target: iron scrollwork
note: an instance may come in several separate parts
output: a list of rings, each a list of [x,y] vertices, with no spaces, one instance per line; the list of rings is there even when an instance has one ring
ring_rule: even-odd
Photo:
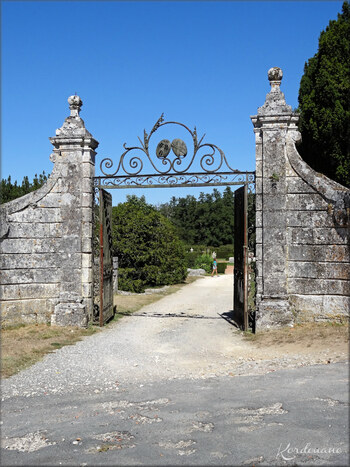
[[[134,178],[130,185],[152,185],[156,179],[157,184],[164,184],[191,183],[188,181],[183,182],[178,176],[187,173],[194,163],[199,150],[206,148],[210,151],[200,157],[199,162],[200,167],[203,172],[200,176],[219,173],[219,171],[231,174],[238,174],[243,173],[238,170],[232,169],[228,163],[224,153],[217,145],[210,143],[203,143],[204,135],[198,140],[196,126],[192,132],[185,124],[177,122],[164,122],[164,114],[162,114],[152,129],[149,134],[144,130],[143,142],[138,136],[141,146],[128,147],[125,142],[123,146],[125,150],[120,158],[116,170],[113,169],[114,161],[110,158],[104,158],[100,164],[100,169],[103,175],[100,179],[105,179],[105,185],[114,185],[121,186],[124,184],[128,184],[127,179]],[[156,149],[156,157],[163,167],[163,170],[157,167],[152,158],[149,150],[151,137],[159,128],[171,124],[183,127],[191,136],[193,143],[193,153],[189,158],[187,147],[184,141],[178,138],[171,141],[164,139],[159,142]],[[144,167],[144,161],[150,163],[155,172],[153,176],[142,175]],[[127,157],[131,151],[140,151],[144,154]],[[171,150],[175,156],[172,160],[169,157]],[[157,175],[162,177],[154,179]],[[210,183],[209,180],[202,183]]]
[[[95,177],[95,185],[104,188],[148,188],[165,187],[180,186],[184,187],[189,186],[211,186],[241,185],[247,183],[251,176],[249,172],[232,173],[227,172],[223,173],[195,173],[156,175],[123,176]]]

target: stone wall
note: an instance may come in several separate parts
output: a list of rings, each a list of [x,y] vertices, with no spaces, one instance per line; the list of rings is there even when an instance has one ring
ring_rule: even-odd
[[[298,117],[286,103],[280,87],[283,72],[278,68],[272,68],[268,73],[271,89],[263,106],[258,109],[258,114],[252,118],[256,140],[256,173],[257,277],[257,328],[271,327],[291,324],[295,322],[325,320],[341,321],[349,318],[350,298],[350,213],[350,191],[344,187],[311,169],[301,158],[295,146],[302,139],[297,129]]]
[[[38,190],[1,206],[0,211],[1,232],[0,256],[1,278],[0,282],[1,306],[1,319],[3,324],[47,322],[59,325],[73,325],[86,326],[92,315],[92,207],[95,148],[98,144],[87,130],[79,114],[82,103],[78,95],[68,98],[71,114],[50,141],[55,146],[50,158],[54,164],[53,170],[46,184]]]

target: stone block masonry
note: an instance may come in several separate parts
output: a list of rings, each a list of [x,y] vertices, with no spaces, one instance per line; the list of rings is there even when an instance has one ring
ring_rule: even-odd
[[[70,115],[56,132],[56,136],[49,139],[54,147],[50,158],[54,164],[53,170],[46,184],[37,191],[0,206],[0,262],[1,272],[0,287],[2,324],[50,322],[57,325],[69,325],[86,326],[91,319],[93,310],[92,285],[92,239],[93,179],[95,172],[95,153],[98,143],[86,129],[84,122],[79,115],[82,102],[78,96],[72,96],[68,99],[70,110]]]
[[[257,329],[289,325],[297,322],[326,320],[343,321],[349,319],[350,297],[350,190],[311,169],[301,158],[295,146],[302,139],[297,127],[298,117],[286,103],[280,87],[283,72],[278,68],[271,68],[268,73],[271,89],[263,106],[258,109],[258,114],[252,117],[256,139],[256,212],[257,300]]]

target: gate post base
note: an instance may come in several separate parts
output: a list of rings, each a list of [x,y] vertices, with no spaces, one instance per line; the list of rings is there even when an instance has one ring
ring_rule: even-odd
[[[62,326],[74,326],[79,327],[86,328],[88,324],[88,318],[86,308],[86,306],[80,303],[60,303],[56,305],[54,313],[51,317],[51,325]]]
[[[292,326],[294,323],[294,317],[288,300],[279,298],[265,298],[267,299],[262,299],[258,305],[256,313],[256,328],[258,332],[260,328],[261,329],[277,328],[287,326]]]

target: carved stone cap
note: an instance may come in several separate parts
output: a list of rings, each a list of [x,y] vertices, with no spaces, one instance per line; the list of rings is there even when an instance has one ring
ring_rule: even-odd
[[[68,99],[70,114],[65,120],[61,128],[56,130],[56,137],[92,137],[92,135],[86,130],[84,122],[79,115],[83,103],[80,97],[76,95],[71,95]]]
[[[273,67],[268,70],[268,78],[270,82],[271,88],[270,92],[267,94],[265,102],[263,106],[258,108],[258,116],[268,116],[286,114],[292,114],[292,107],[286,104],[285,97],[283,93],[281,92],[280,87],[283,74],[282,70],[278,67]]]

